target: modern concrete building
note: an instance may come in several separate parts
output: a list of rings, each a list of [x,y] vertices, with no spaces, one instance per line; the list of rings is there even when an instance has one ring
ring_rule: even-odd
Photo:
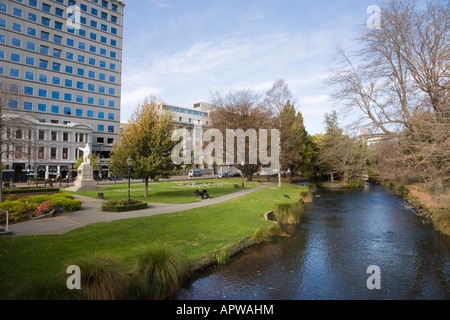
[[[93,134],[88,134],[91,147],[94,153],[102,153],[107,156],[118,136],[120,129],[120,107],[123,16],[125,1],[113,0],[0,0],[0,81],[3,87],[8,86],[9,90],[17,94],[17,98],[11,98],[2,112],[15,111],[32,117],[41,123],[57,125],[59,132],[71,131],[74,123],[81,123],[90,127]],[[50,159],[51,153],[45,153],[43,164]],[[24,164],[17,162],[12,164],[12,170]]]

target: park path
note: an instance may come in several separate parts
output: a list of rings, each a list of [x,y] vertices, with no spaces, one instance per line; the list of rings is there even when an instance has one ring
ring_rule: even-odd
[[[168,204],[150,203],[148,208],[143,210],[118,213],[103,212],[101,208],[103,200],[95,199],[76,195],[75,197],[83,202],[80,210],[75,212],[68,212],[56,217],[29,221],[8,226],[9,230],[13,232],[12,236],[47,235],[55,234],[60,235],[79,228],[95,223],[137,218],[183,211],[208,206],[215,204],[220,203],[248,194],[274,186],[274,184],[268,183],[250,189],[242,190],[226,195],[193,203],[183,204]]]

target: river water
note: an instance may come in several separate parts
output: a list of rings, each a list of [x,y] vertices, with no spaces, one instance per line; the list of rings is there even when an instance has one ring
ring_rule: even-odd
[[[182,288],[174,298],[180,300],[277,300],[386,299],[393,300],[416,299],[450,299],[450,238],[433,230],[431,224],[404,206],[402,200],[385,187],[368,185],[362,190],[317,190],[314,202],[306,205],[301,224],[294,227],[282,227],[289,237],[280,237],[269,243],[254,247],[239,255],[226,265],[216,267],[192,280],[186,287]],[[380,289],[369,289],[367,283],[370,277],[370,283],[380,283]],[[379,273],[368,273],[368,266],[379,266]]]

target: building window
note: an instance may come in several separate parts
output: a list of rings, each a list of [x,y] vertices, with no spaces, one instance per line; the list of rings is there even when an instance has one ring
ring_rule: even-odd
[[[57,141],[57,132],[52,131],[51,134],[51,141]]]
[[[53,105],[51,107],[51,113],[58,114],[59,114],[59,106]]]
[[[38,150],[38,159],[44,159],[45,149],[44,147],[39,147]]]
[[[54,48],[56,49],[53,49],[53,56],[56,57],[60,58],[62,53],[62,51],[58,49]]]
[[[39,74],[39,82],[46,83],[47,83],[48,79],[47,75],[43,74]]]
[[[64,142],[68,142],[69,140],[69,133],[67,132],[63,132],[63,140]]]
[[[63,148],[62,150],[63,156],[62,154],[63,158],[62,156],[63,159],[68,159],[68,148]]]
[[[48,67],[48,61],[44,60],[39,60],[39,68],[43,69],[47,69]]]
[[[71,108],[69,107],[64,107],[64,115],[71,115]]]
[[[61,83],[61,79],[58,77],[53,77],[52,82],[52,84],[56,85],[60,85]]]
[[[46,98],[47,96],[47,90],[45,89],[39,89],[38,91],[38,95],[39,97]]]
[[[41,112],[46,112],[46,105],[44,104],[38,104],[38,111]]]
[[[32,111],[33,107],[32,109],[32,102],[24,102],[24,110],[28,111]]]
[[[50,154],[50,158],[53,160],[56,160],[57,156],[57,148],[53,147],[52,146]]]
[[[33,95],[33,88],[31,87],[25,86],[24,89],[24,94],[27,95]]]
[[[48,13],[50,13],[51,7],[51,6],[45,3],[43,3],[42,6],[42,10]]]

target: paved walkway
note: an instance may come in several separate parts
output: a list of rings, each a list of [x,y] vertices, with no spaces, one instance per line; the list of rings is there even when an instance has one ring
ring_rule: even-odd
[[[101,208],[103,200],[94,199],[80,196],[75,196],[77,199],[82,200],[82,208],[78,211],[65,213],[57,217],[30,221],[12,225],[9,226],[9,230],[13,232],[13,236],[38,235],[63,234],[90,224],[149,216],[183,211],[207,206],[223,202],[273,186],[273,184],[264,184],[257,187],[236,192],[227,195],[198,202],[186,204],[164,204],[150,203],[148,209],[118,213],[102,212]]]

